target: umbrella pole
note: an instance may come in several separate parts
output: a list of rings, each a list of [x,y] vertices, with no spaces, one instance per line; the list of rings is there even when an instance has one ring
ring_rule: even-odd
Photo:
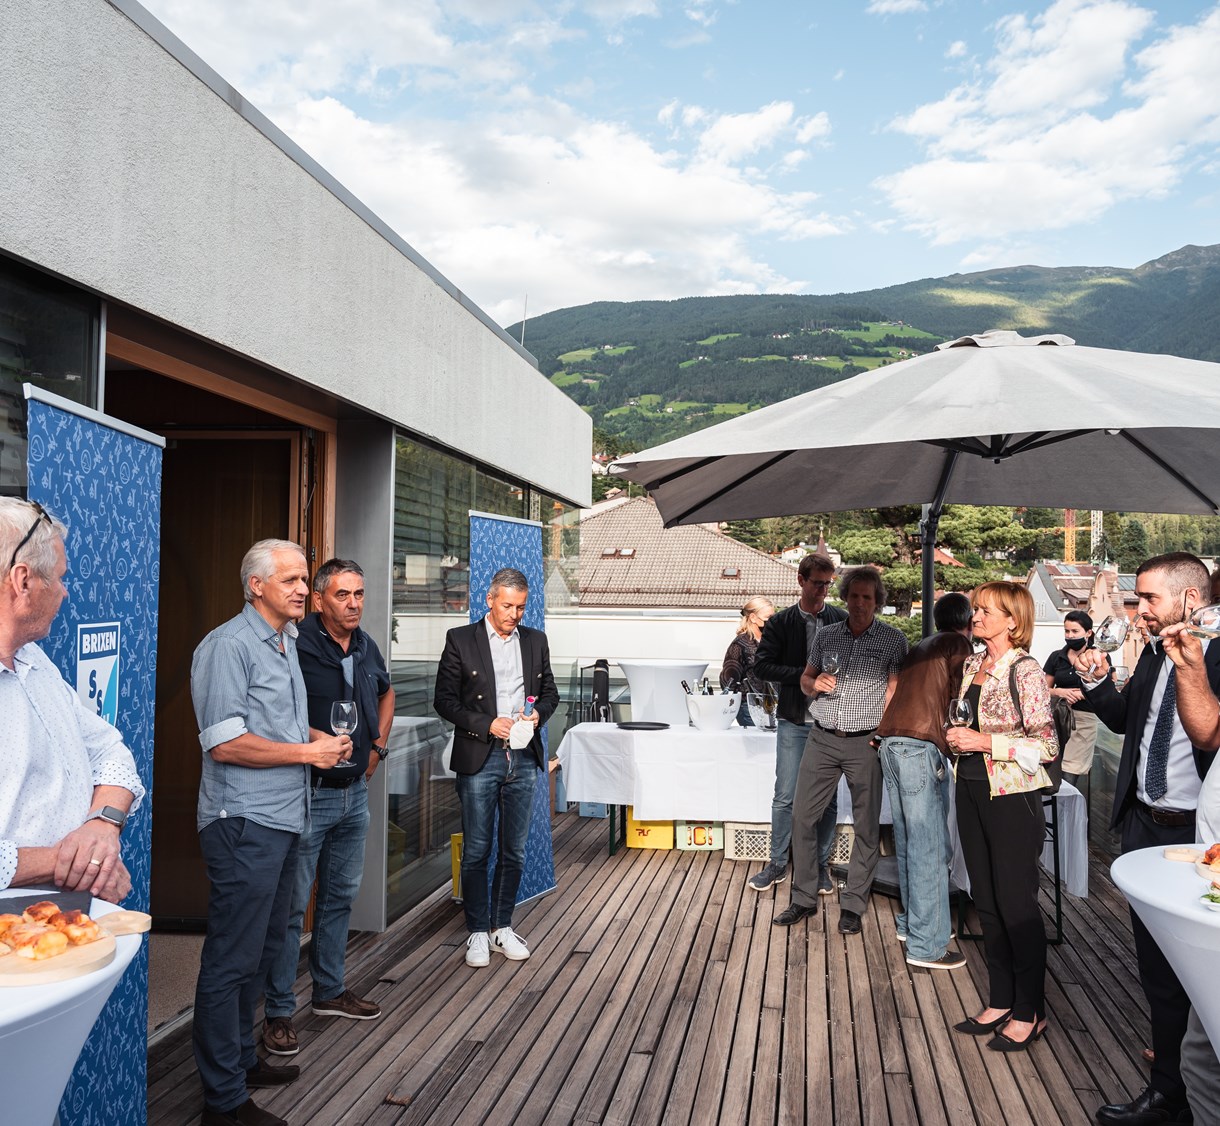
[[[935,596],[935,545],[939,522],[949,484],[958,454],[956,450],[948,450],[933,501],[923,505],[920,524],[922,587],[922,637],[930,637],[934,629],[932,609]]]

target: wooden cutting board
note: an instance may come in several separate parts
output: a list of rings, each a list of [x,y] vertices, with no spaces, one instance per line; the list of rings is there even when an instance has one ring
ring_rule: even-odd
[[[64,953],[49,959],[31,960],[12,953],[0,956],[0,988],[54,983],[85,975],[103,967],[114,959],[116,951],[115,936],[142,933],[150,929],[151,917],[143,912],[121,910],[96,918],[105,933],[98,941],[80,946],[69,947]]]

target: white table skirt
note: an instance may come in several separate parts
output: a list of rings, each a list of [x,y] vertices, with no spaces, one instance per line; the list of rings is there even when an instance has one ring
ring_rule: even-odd
[[[5,1122],[26,1122],[42,1126],[53,1122],[65,1087],[88,1035],[116,984],[139,949],[143,934],[117,937],[115,959],[105,967],[60,983],[0,988],[0,1097],[3,1101]],[[95,898],[88,913],[98,918],[118,908]],[[12,888],[0,891],[0,912],[6,897],[27,896],[38,889]]]
[[[1209,882],[1199,876],[1194,865],[1165,860],[1161,846],[1139,850],[1119,857],[1111,867],[1111,876],[1157,942],[1185,988],[1213,1045],[1220,1049],[1220,989],[1216,984],[1216,967],[1220,959],[1220,912],[1212,911],[1200,902],[1200,896],[1208,890]]]
[[[558,749],[568,801],[633,805],[636,817],[644,820],[699,819],[770,824],[775,772],[775,736],[754,729],[734,727],[722,732],[702,732],[690,727],[673,727],[660,731],[628,731],[611,724],[583,723],[569,729]],[[1072,895],[1088,896],[1087,810],[1082,794],[1065,780],[1058,796],[1061,873],[1063,885]],[[969,885],[957,835],[953,790],[951,786],[948,822],[954,855],[951,873],[955,885],[968,890]],[[838,822],[853,822],[849,787],[841,778],[838,791]],[[881,824],[892,823],[887,787],[883,789]],[[1053,872],[1053,851],[1049,841],[1041,856],[1044,868]]]

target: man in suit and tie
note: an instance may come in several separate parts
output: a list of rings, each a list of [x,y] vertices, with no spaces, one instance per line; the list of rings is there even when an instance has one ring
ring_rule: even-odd
[[[1201,785],[1215,752],[1193,746],[1177,715],[1175,665],[1166,659],[1159,635],[1168,627],[1185,620],[1196,607],[1207,602],[1209,575],[1201,561],[1189,553],[1180,552],[1150,558],[1137,570],[1136,585],[1140,616],[1151,637],[1121,694],[1106,674],[1105,655],[1092,649],[1072,655],[1096,713],[1110,729],[1125,736],[1115,789],[1112,828],[1120,833],[1123,853],[1149,847],[1193,843],[1196,838],[1196,813]],[[1115,1126],[1191,1121],[1180,1069],[1180,1052],[1191,1001],[1159,948],[1135,912],[1131,912],[1141,982],[1150,1007],[1154,1060],[1148,1087],[1130,1102],[1107,1105],[1097,1110],[1097,1121]],[[1207,678],[1214,693],[1220,686],[1220,646],[1209,645],[1204,660]]]
[[[457,778],[463,833],[461,872],[464,911],[469,935],[465,957],[468,966],[488,966],[492,949],[514,961],[529,958],[528,947],[511,925],[522,869],[538,772],[547,770],[541,730],[560,701],[550,666],[546,634],[520,625],[528,597],[528,580],[520,571],[504,567],[493,576],[487,596],[488,613],[479,622],[449,630],[437,674],[433,709],[455,725],[451,764]],[[529,745],[514,750],[509,739],[513,724],[523,718],[535,727]],[[488,869],[492,851],[494,819],[498,810],[500,821],[498,850],[490,898],[488,892]]]

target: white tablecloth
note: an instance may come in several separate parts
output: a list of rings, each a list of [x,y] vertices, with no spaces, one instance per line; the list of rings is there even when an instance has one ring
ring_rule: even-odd
[[[645,820],[700,819],[770,824],[775,772],[775,736],[750,728],[733,727],[723,732],[702,732],[690,727],[673,727],[660,731],[628,731],[611,724],[585,723],[570,728],[558,749],[568,801],[634,805],[636,817]],[[1058,796],[1061,876],[1064,887],[1073,895],[1088,896],[1087,812],[1082,794],[1065,780]],[[948,820],[954,851],[953,884],[968,890],[969,882],[959,847],[951,787]],[[839,823],[853,822],[849,789],[841,778],[838,793]],[[887,788],[883,790],[881,823],[892,823]],[[1044,868],[1053,872],[1053,851],[1049,841],[1041,857]]]
[[[1135,851],[1119,857],[1110,868],[1112,877],[1157,942],[1185,988],[1213,1045],[1220,1047],[1220,989],[1216,983],[1216,968],[1220,961],[1220,912],[1211,911],[1198,900],[1210,884],[1196,873],[1195,865],[1165,860],[1161,846]]]
[[[88,974],[59,983],[6,988],[0,988],[0,1093],[6,1122],[47,1126],[55,1120],[58,1105],[84,1043],[113,989],[138,950],[144,935],[133,935],[116,938],[116,956],[110,964]],[[118,908],[95,899],[88,914],[99,917]],[[0,891],[0,912],[5,898],[30,895],[33,889],[13,888]]]

